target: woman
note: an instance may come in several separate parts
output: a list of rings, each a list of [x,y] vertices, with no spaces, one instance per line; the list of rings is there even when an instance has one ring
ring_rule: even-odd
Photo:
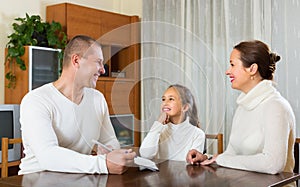
[[[287,100],[283,98],[272,84],[273,77],[276,67],[276,62],[280,60],[280,57],[270,51],[268,46],[263,42],[255,40],[242,42],[235,46],[230,57],[230,66],[226,73],[229,77],[233,88],[242,91],[241,95],[237,99],[238,107],[234,116],[231,133],[227,149],[223,154],[217,155],[210,158],[194,150],[190,150],[186,158],[187,162],[194,164],[200,161],[202,165],[207,165],[215,162],[219,165],[227,167],[252,171],[274,174],[284,171],[287,172],[293,172],[294,165],[293,148],[295,137],[295,118],[291,107]]]

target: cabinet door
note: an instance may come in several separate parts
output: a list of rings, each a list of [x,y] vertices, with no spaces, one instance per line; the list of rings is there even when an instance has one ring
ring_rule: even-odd
[[[67,31],[67,35],[69,39],[79,34],[87,35],[95,39],[99,38],[101,34],[101,12],[98,10],[90,8],[80,6],[71,4],[66,4],[66,17]]]
[[[138,16],[129,16],[111,12],[96,9],[73,4],[67,3],[58,4],[47,6],[47,22],[55,21],[59,21],[67,34],[69,40],[70,39],[79,34],[87,35],[95,39],[101,38],[101,43],[116,43],[124,45],[130,45],[130,42],[133,40],[132,35],[132,27],[129,25],[134,21],[138,21]]]
[[[98,80],[96,84],[96,85],[95,89],[99,90],[105,97],[107,101],[107,99],[105,95],[105,82],[103,81]]]
[[[29,90],[29,64],[29,48],[27,45],[25,48],[25,54],[21,57],[24,62],[27,69],[23,71],[19,67],[16,63],[11,64],[8,62],[5,63],[5,74],[12,70],[13,68],[16,78],[16,84],[14,88],[9,88],[6,86],[10,83],[9,82],[5,77],[5,104],[20,104],[22,99]],[[7,47],[5,51],[5,57],[7,54]]]
[[[119,82],[107,81],[105,84],[105,96],[106,96],[110,114],[129,114],[134,113],[134,95],[132,90],[134,85],[132,82]]]

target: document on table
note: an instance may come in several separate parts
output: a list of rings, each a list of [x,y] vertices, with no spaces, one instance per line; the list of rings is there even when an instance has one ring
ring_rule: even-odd
[[[155,162],[152,161],[146,158],[140,157],[138,156],[134,158],[134,163],[140,167],[140,170],[148,169],[152,171],[157,171],[159,170],[156,165]],[[92,142],[102,147],[108,151],[110,152],[113,150],[109,148],[108,147],[101,143],[96,140],[92,140]]]
[[[134,158],[134,163],[140,166],[140,170],[148,169],[152,171],[157,171],[159,170],[155,163],[155,162],[152,161],[148,159],[142,157],[136,156],[138,157]]]

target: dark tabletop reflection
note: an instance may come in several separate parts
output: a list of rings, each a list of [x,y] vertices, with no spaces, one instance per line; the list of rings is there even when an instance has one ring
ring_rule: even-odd
[[[68,174],[64,173],[64,174],[56,172],[42,172],[38,173],[35,173],[24,175],[22,181],[22,186],[27,187],[64,187],[68,186],[79,187],[85,186],[84,187],[105,186],[107,181],[108,175],[97,175],[75,174]]]
[[[153,172],[149,170],[144,170],[140,171],[138,167],[132,167],[128,169],[128,171],[121,175],[97,175],[77,174],[73,174],[53,172],[44,172],[29,174],[22,176],[15,176],[2,181],[0,179],[0,186],[10,181],[15,186],[21,186],[20,178],[22,181],[22,186],[27,187],[73,187],[92,187],[96,186],[99,187],[106,186],[110,187],[155,186],[163,187],[166,186],[173,186],[177,187],[186,186],[215,187],[213,186],[232,187],[247,187],[268,186],[288,178],[294,175],[290,173],[281,173],[277,175],[272,175],[226,168],[215,165],[207,166],[196,166],[188,165],[184,162],[172,161],[167,161],[163,162],[157,162],[157,165],[160,171]]]
[[[286,175],[287,176],[290,176],[294,174],[288,173],[282,173],[274,175],[254,172],[240,170],[227,168],[222,167],[218,167],[215,173],[218,178],[223,178],[230,182],[230,186],[238,186],[257,187],[258,180],[260,184],[260,186],[268,186],[273,183],[273,181],[280,179],[284,179]],[[295,182],[287,185],[284,187],[295,187],[296,183]]]
[[[145,186],[199,186],[203,187],[210,186],[210,187],[217,186],[221,186],[225,187],[229,186],[227,181],[225,179],[217,180],[210,180],[216,177],[214,173],[216,169],[208,166],[196,166],[188,165],[184,162],[169,161],[160,164],[159,166],[160,170],[159,173],[154,171],[151,175],[147,175],[144,179],[148,185]]]
[[[203,175],[203,172],[205,176],[205,172],[215,173],[216,170],[214,170],[216,169],[210,166],[200,166],[186,165],[186,170],[188,174],[191,178],[194,178],[200,175]]]

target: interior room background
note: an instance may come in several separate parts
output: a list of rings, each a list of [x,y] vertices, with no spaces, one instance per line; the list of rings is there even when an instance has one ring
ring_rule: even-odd
[[[158,116],[162,95],[169,84],[180,83],[190,88],[196,97],[202,128],[208,133],[216,133],[221,132],[225,134],[225,145],[231,128],[231,122],[236,106],[236,98],[240,92],[231,89],[229,79],[224,75],[229,63],[229,56],[233,46],[242,40],[255,39],[260,39],[269,44],[274,51],[281,55],[282,59],[277,65],[275,80],[278,84],[278,88],[284,97],[288,99],[294,110],[297,122],[299,119],[299,106],[300,90],[298,80],[299,61],[300,55],[300,24],[297,20],[300,14],[299,9],[299,0],[288,1],[282,0],[226,0],[222,1],[206,0],[191,1],[187,0],[109,0],[74,0],[70,1],[54,0],[29,0],[25,2],[21,0],[1,1],[0,12],[0,59],[4,64],[4,53],[5,45],[8,41],[7,37],[12,31],[11,25],[16,17],[25,17],[25,13],[31,14],[38,14],[45,20],[46,5],[67,2],[123,14],[140,16],[142,20],[142,107],[142,132],[144,136]],[[4,66],[0,66],[0,103],[4,103]],[[300,133],[298,129],[296,136],[300,137]]]
[[[0,8],[0,65],[0,104],[4,103],[4,61],[5,59],[4,54],[6,45],[9,40],[8,36],[13,32],[12,23],[15,22],[14,18],[20,17],[24,18],[26,13],[30,15],[40,15],[43,21],[47,20],[46,19],[46,6],[54,4],[65,3],[70,3],[84,6],[108,11],[128,15],[136,15],[140,17],[142,16],[142,0],[125,0],[127,1],[119,0],[58,0],[25,0],[27,1],[19,0],[14,0],[6,1],[2,0]]]
[[[298,128],[299,130],[300,112],[299,104],[300,98],[299,72],[300,66],[300,22],[296,20],[300,15],[299,8],[300,0],[287,1],[283,0],[225,0],[221,1],[207,0],[192,1],[188,0],[150,0],[143,0],[143,18],[142,45],[143,55],[142,59],[143,99],[143,130],[145,135],[158,116],[162,95],[169,84],[179,83],[185,85],[191,89],[196,98],[201,124],[206,133],[216,133],[220,132],[225,134],[225,144],[227,144],[231,128],[232,119],[236,108],[236,99],[240,92],[232,89],[230,81],[225,72],[229,65],[229,57],[233,46],[243,40],[259,39],[270,45],[272,50],[281,56],[281,61],[278,62],[275,77],[275,81],[280,92],[291,104],[295,114]],[[296,135],[300,137],[300,133],[298,129]]]

